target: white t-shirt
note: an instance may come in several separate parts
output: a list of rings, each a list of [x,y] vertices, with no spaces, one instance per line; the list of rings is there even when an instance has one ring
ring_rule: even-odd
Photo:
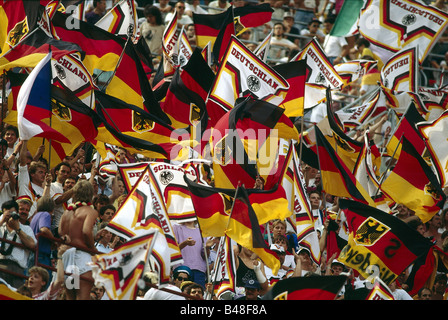
[[[342,51],[342,48],[348,44],[345,38],[346,37],[342,37],[332,36],[327,34],[325,37],[323,49],[328,57],[339,57]]]

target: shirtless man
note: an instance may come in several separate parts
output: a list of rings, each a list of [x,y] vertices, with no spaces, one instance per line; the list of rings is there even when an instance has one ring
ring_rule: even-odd
[[[88,181],[83,179],[78,181],[73,188],[73,203],[64,213],[61,218],[59,229],[61,237],[68,244],[74,246],[63,254],[62,258],[65,271],[69,273],[76,271],[80,277],[79,288],[75,288],[67,291],[67,298],[71,300],[90,300],[90,292],[93,285],[93,280],[91,268],[87,263],[92,261],[91,254],[100,253],[95,249],[93,228],[98,215],[97,211],[90,206],[93,195],[93,187]],[[73,270],[74,266],[78,270]]]

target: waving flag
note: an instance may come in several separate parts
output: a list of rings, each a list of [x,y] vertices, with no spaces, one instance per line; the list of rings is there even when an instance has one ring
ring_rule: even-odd
[[[426,253],[432,245],[429,240],[410,227],[404,222],[394,216],[382,211],[359,202],[343,199],[339,199],[339,206],[344,213],[347,219],[349,231],[349,237],[348,242],[337,259],[347,266],[359,272],[363,277],[368,278],[374,273],[387,285],[393,281],[411,264],[419,257],[426,254]]]
[[[121,0],[112,8],[106,12],[106,13],[99,21],[95,23],[96,26],[109,32],[116,35],[123,36],[131,36],[134,38],[136,37],[138,30],[137,13],[134,1],[130,0]]]
[[[272,18],[272,14],[274,11],[268,3],[263,3],[255,4],[249,3],[241,7],[234,8],[235,33],[237,36],[241,33],[248,28],[255,28],[263,25],[270,22]]]
[[[352,36],[358,33],[358,20],[360,15],[360,11],[363,6],[365,0],[353,0],[349,1],[344,1],[337,16],[334,24],[330,32],[331,36],[347,37]]]
[[[174,73],[174,72],[178,67],[179,63],[178,59],[180,31],[177,29],[178,21],[177,12],[175,9],[173,16],[171,20],[164,30],[162,42],[163,54],[163,61],[160,63],[163,63],[164,77],[165,79],[169,79]]]
[[[179,54],[178,52],[179,67],[182,68],[187,64],[193,53],[193,49],[191,45],[185,30],[185,26],[182,26],[182,28],[180,32],[179,41]]]
[[[96,285],[103,285],[108,296],[112,300],[135,300],[137,296],[138,286],[138,282],[142,275],[148,256],[151,252],[154,244],[154,238],[159,236],[157,229],[139,237],[133,238],[111,252],[106,254],[97,255],[92,258],[92,274]]]
[[[415,47],[404,49],[393,55],[384,65],[381,71],[381,82],[383,86],[395,92],[417,92],[418,84],[418,74],[419,70],[418,55],[418,49]]]
[[[188,187],[184,179],[184,175],[192,179],[197,179],[196,171],[191,169],[186,169],[181,166],[170,164],[153,162],[149,164],[149,168],[154,185],[158,188],[162,199],[166,207],[166,212],[170,220],[179,222],[195,220],[195,213],[192,201]]]
[[[198,14],[193,12],[192,18],[195,26],[195,32],[197,40],[197,46],[201,48],[205,48],[210,41],[212,48],[220,31],[227,17],[228,13],[226,10],[218,14]]]
[[[86,54],[82,62],[95,80],[98,87],[107,94],[118,99],[124,99],[126,102],[146,111],[168,123],[169,119],[162,111],[155,97],[139,56],[136,51],[134,44],[104,30],[88,23],[83,21],[77,21],[79,28],[67,28],[70,24],[67,20],[71,18],[58,11],[52,19],[56,34],[55,37],[59,39],[77,44],[84,50]]]
[[[157,230],[164,236],[171,260],[171,266],[182,262],[182,256],[174,234],[174,231],[167,213],[163,197],[150,171],[149,167],[147,167],[122,205],[118,210],[106,228],[111,232],[120,236],[128,240],[146,234],[153,229]]]
[[[227,293],[235,293],[236,274],[235,257],[232,244],[232,241],[229,237],[225,236],[220,239],[218,246],[216,258],[211,275],[215,296],[219,299]]]
[[[419,47],[418,58],[419,62],[422,63],[442,34],[448,22],[448,14],[433,6],[427,5],[420,1],[410,0],[367,0],[361,10],[358,25],[359,31],[363,37],[367,39],[374,45],[393,54],[401,50],[411,47]]]
[[[395,300],[392,292],[390,288],[378,277],[376,277],[374,283],[373,287],[369,293],[366,299],[367,300]]]
[[[44,137],[69,144],[69,140],[62,134],[51,128],[51,107],[50,103],[51,89],[51,66],[50,62],[51,58],[51,52],[46,55],[33,70],[22,85],[17,98],[17,112],[18,116],[17,123],[21,140],[28,140],[34,136]]]
[[[294,61],[306,59],[308,67],[307,79],[306,82],[309,83],[317,84],[334,89],[335,88],[341,88],[345,82],[343,80],[334,67],[329,61],[324,51],[318,41],[314,37],[292,60]]]
[[[437,88],[418,86],[418,94],[421,100],[428,112],[425,116],[427,121],[432,121],[438,118],[444,111],[448,109],[448,88],[444,88],[436,89]]]
[[[446,197],[436,175],[431,168],[417,151],[411,142],[404,136],[402,140],[400,155],[394,167],[390,173],[381,184],[381,190],[390,198],[414,211],[417,216],[425,223],[429,221],[443,207]]]
[[[226,11],[226,17],[225,17],[222,25],[213,45],[212,53],[215,64],[219,64],[226,52],[226,49],[229,43],[232,36],[236,34],[235,32],[234,11],[233,6],[230,6]]]
[[[335,300],[347,280],[346,276],[341,275],[337,276],[324,276],[302,277],[292,277],[281,280],[275,284],[267,294],[263,298],[263,300]]]
[[[33,68],[47,55],[51,46],[52,58],[57,60],[66,55],[71,54],[78,54],[82,58],[84,57],[84,53],[81,48],[81,47],[76,44],[51,38],[45,32],[39,28],[37,28],[25,38],[17,44],[14,49],[1,55],[0,60],[0,70],[10,70],[16,67],[27,68]]]
[[[253,51],[256,56],[261,60],[264,62],[266,62],[267,57],[270,47],[270,43],[272,38],[273,32],[272,30],[258,45],[254,51]]]
[[[201,126],[205,130],[207,123],[207,119],[205,103],[209,91],[214,81],[214,73],[203,58],[199,49],[195,49],[187,63],[182,69],[177,69],[169,85],[164,101],[161,103],[162,109],[169,117],[174,128],[187,128],[201,122]]]
[[[448,140],[448,111],[445,111],[439,118],[433,121],[429,121],[421,122],[416,125],[418,131],[426,141],[427,149],[433,161],[436,170],[440,179],[440,183],[443,188],[448,184],[448,171],[447,167],[448,163],[448,153],[445,147]]]
[[[212,126],[228,111],[234,107],[237,98],[250,96],[256,99],[264,100],[278,106],[282,102],[289,87],[289,85],[285,79],[274,70],[258,58],[239,40],[233,36],[231,40],[215,78],[215,81],[209,93],[207,104],[207,109],[210,119],[210,126]],[[214,113],[210,112],[209,103],[215,104],[218,111]]]
[[[372,61],[359,59],[360,60],[351,60],[347,62],[340,63],[334,66],[335,71],[340,75],[343,80],[342,88],[360,79],[367,74],[371,70],[376,67],[377,63],[376,61]]]
[[[261,176],[267,181],[267,176],[274,173],[271,169],[281,170],[276,164],[279,138],[298,140],[298,133],[289,118],[285,117],[283,109],[264,101],[258,100],[245,99],[239,103],[216,124],[212,133],[211,143],[215,181],[215,187],[235,189],[239,181],[249,187],[253,187],[257,175]]]
[[[293,61],[286,63],[274,66],[273,69],[277,72],[288,82],[290,89],[286,94],[285,99],[281,102],[280,106],[285,109],[285,116],[294,118],[299,116],[303,116],[304,112],[304,97],[305,93],[306,71],[307,63],[306,65],[306,60],[301,60],[299,61]]]
[[[400,118],[399,122],[395,129],[386,146],[388,154],[391,156],[395,154],[394,158],[398,159],[400,152],[400,147],[401,136],[405,137],[412,142],[418,154],[422,155],[425,150],[426,146],[423,136],[417,129],[417,124],[424,121],[424,119],[418,111],[414,103],[411,103],[408,108],[404,115]]]
[[[316,125],[315,129],[316,133],[316,143],[318,150],[318,156],[321,174],[321,178],[323,186],[323,190],[327,193],[340,197],[347,197],[363,203],[374,205],[371,197],[363,187],[356,179],[352,173],[343,162],[332,147],[325,138],[320,129]]]
[[[39,1],[2,1],[0,8],[0,53],[3,55],[11,48],[18,44],[29,32],[35,29],[39,17],[40,5]]]
[[[289,147],[288,155],[288,167],[282,179],[281,183],[287,195],[288,203],[288,208],[292,213],[295,224],[295,230],[298,242],[302,247],[306,247],[310,251],[312,260],[316,265],[320,265],[321,255],[319,241],[315,227],[315,223],[311,206],[306,190],[305,178],[303,174],[297,152],[296,147],[291,143]]]
[[[234,201],[228,225],[225,234],[239,244],[254,252],[263,261],[265,265],[272,269],[273,274],[277,275],[278,271],[281,266],[277,255],[274,251],[270,250],[262,235],[259,222],[249,199],[246,189],[240,185],[236,191]]]

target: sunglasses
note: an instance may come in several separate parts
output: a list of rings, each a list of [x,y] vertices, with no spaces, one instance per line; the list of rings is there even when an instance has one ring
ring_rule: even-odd
[[[177,280],[180,281],[186,281],[189,279],[187,278],[181,277],[177,277]]]

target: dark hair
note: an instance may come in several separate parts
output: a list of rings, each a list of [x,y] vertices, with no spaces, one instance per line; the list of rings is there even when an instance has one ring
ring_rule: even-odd
[[[10,200],[5,202],[4,202],[1,207],[2,211],[6,209],[8,210],[9,209],[15,208],[17,212],[19,209],[18,203],[14,200]]]
[[[327,23],[334,24],[335,22],[335,17],[329,17],[325,19],[324,22]]]
[[[17,136],[15,137],[19,137],[19,133],[18,128],[12,125],[8,125],[4,130],[4,132],[3,136],[7,133],[5,132],[12,130],[10,131],[14,131],[15,135]]]
[[[162,14],[159,8],[152,5],[146,5],[144,9],[144,16],[152,15],[153,16],[156,18],[156,24],[159,25],[163,25],[163,21]]]
[[[68,162],[62,161],[64,162],[61,162],[55,166],[54,170],[55,172],[59,170],[62,166],[66,166],[70,168],[71,168],[71,166]]]
[[[97,196],[96,194],[93,200],[93,205],[95,206],[99,203],[103,203],[110,204],[110,200],[109,197],[103,194],[98,194]]]
[[[99,215],[102,216],[103,216],[105,212],[108,209],[112,209],[115,213],[116,209],[115,206],[111,204],[107,204],[109,205],[102,206],[99,211]]]
[[[356,40],[356,45],[360,46],[363,45],[367,48],[370,47],[370,42],[366,39],[362,37],[361,37]]]

